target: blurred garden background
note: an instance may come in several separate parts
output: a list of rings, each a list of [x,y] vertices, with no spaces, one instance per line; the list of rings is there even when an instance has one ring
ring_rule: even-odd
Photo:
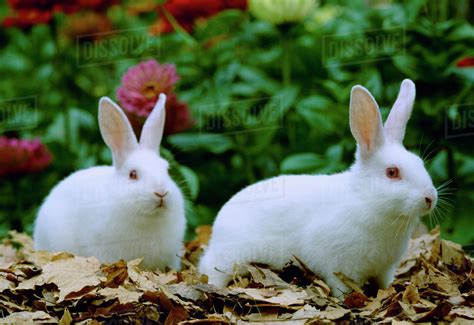
[[[180,184],[187,198],[188,238],[198,225],[211,223],[220,207],[238,190],[259,180],[284,173],[332,173],[346,169],[352,163],[355,144],[348,127],[349,96],[352,85],[361,84],[373,93],[385,117],[393,103],[403,79],[411,78],[417,86],[417,98],[405,141],[406,147],[424,157],[435,186],[449,182],[445,197],[452,207],[443,205],[438,216],[423,219],[430,228],[440,222],[443,236],[465,245],[474,244],[474,35],[472,2],[439,0],[382,1],[244,0],[176,0],[160,1],[76,0],[67,2],[50,0],[0,1],[0,233],[2,237],[11,229],[31,233],[37,208],[55,184],[73,171],[99,164],[111,164],[111,155],[100,136],[97,120],[98,99],[103,96],[112,97],[124,109],[138,131],[160,92],[168,94],[167,117],[162,154],[172,162],[172,175]]]

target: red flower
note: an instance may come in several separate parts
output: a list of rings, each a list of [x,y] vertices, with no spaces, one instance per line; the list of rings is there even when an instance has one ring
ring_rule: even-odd
[[[69,14],[82,10],[103,11],[111,5],[116,4],[119,0],[81,0],[71,1],[49,0],[8,0],[8,3],[12,12],[12,15],[6,17],[2,24],[6,27],[12,27],[14,26],[25,29],[37,24],[48,24],[53,18],[53,14],[57,12],[62,12]]]
[[[65,24],[61,31],[65,35],[71,39],[76,39],[82,42],[85,41],[91,41],[98,40],[111,34],[107,32],[112,31],[113,27],[112,23],[105,14],[99,12],[89,11],[85,12],[81,12],[68,16]]]
[[[39,24],[46,24],[51,21],[53,16],[51,11],[43,11],[36,9],[29,9],[27,10],[23,9],[19,9],[14,16],[10,16],[6,17],[2,23],[4,27],[13,27],[15,26],[23,29]]]
[[[188,108],[187,104],[178,100],[175,94],[170,94],[167,98],[166,108],[167,108],[164,134],[168,135],[169,134],[177,133],[185,130],[189,128],[193,125],[193,121]]]
[[[187,105],[179,100],[173,92],[175,84],[179,79],[174,65],[170,64],[160,64],[155,60],[151,59],[128,69],[122,80],[122,85],[117,91],[117,97],[120,103],[128,115],[136,131],[143,125],[144,121],[155,105],[160,93],[164,93],[167,95],[166,112],[165,134],[170,134],[185,130],[192,125],[192,120]]]
[[[29,140],[24,140],[12,138],[0,137],[0,177],[11,175],[27,174],[41,171],[47,167],[52,162],[52,156],[48,149],[41,143],[39,139]]]
[[[162,33],[168,33],[173,31],[173,27],[166,17],[163,11],[166,11],[175,18],[177,22],[188,32],[192,31],[195,21],[201,18],[208,18],[224,10],[233,8],[238,9],[245,10],[247,6],[247,0],[167,0],[164,5],[159,8],[160,16],[162,20],[160,28]]]
[[[456,63],[456,67],[460,68],[473,67],[474,65],[474,57],[466,57],[460,60]]]

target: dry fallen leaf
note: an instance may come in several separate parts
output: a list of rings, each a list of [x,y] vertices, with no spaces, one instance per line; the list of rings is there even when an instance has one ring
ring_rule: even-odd
[[[60,320],[51,316],[43,311],[36,311],[32,312],[26,311],[22,311],[20,312],[16,312],[2,318],[1,322],[4,324],[24,324],[45,323],[56,323]]]
[[[299,291],[283,290],[265,289],[243,288],[235,288],[230,291],[230,294],[243,294],[257,301],[266,302],[282,306],[303,305],[305,300],[309,297],[306,292],[301,290]]]
[[[18,285],[17,290],[29,290],[33,289],[37,286],[41,286],[45,284],[55,284],[59,290],[59,302],[78,294],[89,291],[106,279],[100,275],[100,263],[97,258],[93,257],[86,258],[84,257],[75,257],[68,255],[54,255],[52,261],[43,266],[42,273],[23,282]]]
[[[358,286],[356,282],[340,272],[334,272],[334,275],[340,279],[347,287],[356,292],[363,293],[363,290]]]
[[[103,288],[97,291],[97,294],[104,297],[107,300],[111,300],[117,298],[118,300],[121,304],[125,304],[135,302],[137,302],[142,295],[143,295],[143,293],[132,291],[127,289],[123,287],[119,287],[117,288]]]
[[[349,308],[360,308],[364,307],[368,300],[368,298],[365,294],[360,292],[355,291],[350,293],[345,297],[344,301],[344,305],[345,305]]]
[[[457,244],[440,239],[438,229],[411,241],[409,251],[398,269],[396,278],[389,288],[378,290],[376,298],[369,295],[343,275],[338,276],[355,291],[346,295],[342,301],[328,295],[329,289],[326,283],[304,265],[297,257],[282,270],[272,270],[264,266],[244,266],[250,275],[236,277],[236,284],[226,288],[218,288],[204,282],[204,277],[197,273],[195,263],[209,237],[210,228],[200,228],[200,234],[193,242],[188,243],[182,270],[164,272],[144,270],[140,267],[141,260],[123,261],[101,265],[96,258],[76,257],[67,253],[34,252],[31,248],[31,239],[23,234],[13,233],[0,246],[0,262],[4,263],[0,271],[0,310],[10,323],[37,323],[41,322],[67,324],[135,323],[190,324],[288,324],[353,323],[379,323],[383,324],[442,323],[465,324],[474,323],[474,275],[472,271],[473,259],[467,256]]]
[[[410,304],[414,304],[418,302],[420,298],[420,296],[416,287],[411,284],[409,284],[403,293],[403,301]]]
[[[69,308],[65,308],[63,315],[60,320],[59,323],[59,325],[70,325],[72,323],[73,319],[68,309]]]
[[[474,308],[464,307],[459,307],[452,309],[449,314],[449,315],[453,316],[457,316],[468,319],[474,320]]]

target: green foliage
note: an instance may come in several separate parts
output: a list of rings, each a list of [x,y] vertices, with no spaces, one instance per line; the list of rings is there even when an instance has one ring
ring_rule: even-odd
[[[472,55],[474,27],[468,23],[468,12],[456,9],[456,4],[440,5],[436,2],[419,0],[369,7],[362,1],[349,2],[343,6],[337,1],[324,2],[303,24],[279,28],[253,18],[246,12],[228,10],[197,26],[192,36],[179,32],[157,37],[146,34],[149,18],[127,17],[119,7],[108,12],[117,30],[141,29],[147,40],[145,49],[129,52],[126,59],[103,60],[93,65],[81,65],[78,56],[83,45],[60,35],[63,17],[57,18],[54,26],[37,26],[26,32],[15,29],[0,30],[0,39],[6,39],[0,46],[0,81],[1,97],[7,99],[29,95],[37,98],[38,123],[36,128],[10,132],[23,137],[40,136],[54,154],[55,162],[45,173],[16,180],[2,181],[2,204],[10,207],[0,212],[3,230],[13,227],[30,229],[37,206],[56,182],[74,170],[111,162],[110,154],[101,140],[96,119],[98,98],[106,95],[113,98],[125,69],[148,57],[152,48],[155,60],[176,64],[181,79],[178,91],[180,98],[189,104],[196,123],[192,130],[165,138],[163,154],[172,161],[173,173],[188,198],[188,217],[191,227],[211,222],[220,207],[235,193],[245,186],[259,180],[283,173],[333,173],[347,168],[352,161],[355,144],[348,128],[348,103],[351,86],[363,84],[374,94],[385,116],[394,101],[403,78],[412,78],[417,86],[417,100],[405,141],[407,147],[424,155],[435,185],[453,179],[451,187],[459,190],[459,195],[453,197],[454,210],[443,222],[446,237],[465,243],[474,241],[470,208],[474,202],[474,166],[472,136],[446,137],[446,126],[460,117],[460,105],[473,103],[474,68],[456,68],[456,61]],[[291,80],[283,80],[282,66],[291,67]],[[376,41],[378,37],[385,41],[372,48],[359,47]],[[332,13],[323,19],[321,15],[326,11]]]

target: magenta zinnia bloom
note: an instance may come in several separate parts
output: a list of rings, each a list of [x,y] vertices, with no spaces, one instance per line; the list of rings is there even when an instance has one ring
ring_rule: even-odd
[[[151,59],[128,69],[122,80],[122,85],[117,91],[117,96],[120,103],[129,116],[135,128],[141,127],[144,121],[155,105],[160,93],[164,93],[167,95],[166,112],[165,134],[175,133],[187,129],[193,124],[186,104],[178,100],[176,96],[173,92],[175,84],[179,79],[174,65],[170,64],[160,64],[155,60]]]
[[[39,139],[29,140],[24,140],[4,137],[0,137],[0,177],[11,175],[27,174],[41,171],[51,164],[52,156],[48,149],[41,143]]]

